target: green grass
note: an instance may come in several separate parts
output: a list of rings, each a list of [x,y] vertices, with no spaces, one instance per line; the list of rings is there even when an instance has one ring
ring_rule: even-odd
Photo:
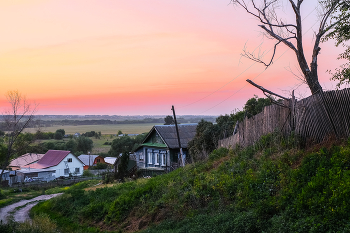
[[[60,125],[49,127],[45,127],[41,129],[44,132],[54,132],[58,129],[62,129],[63,128],[65,130],[66,134],[73,134],[77,132],[82,133],[93,131],[98,132],[100,131],[103,134],[117,134],[120,129],[123,133],[130,134],[138,134],[150,131],[153,126],[159,124],[164,124],[164,122],[160,122],[162,123],[152,123],[130,124],[123,124],[101,125],[79,125],[75,126],[69,125]],[[34,133],[35,129],[32,128],[28,128],[24,131]]]
[[[91,191],[75,188],[58,198],[50,200],[35,207],[34,213],[47,213],[57,222],[59,229],[65,232],[76,232],[70,226],[80,224],[102,229],[122,230],[131,229],[152,232],[194,233],[199,232],[350,232],[350,204],[348,200],[350,192],[350,143],[320,149],[307,153],[293,147],[295,140],[282,140],[277,143],[273,135],[266,135],[257,145],[241,150],[229,150],[222,148],[210,154],[209,160],[187,166],[167,174],[148,179],[140,179],[108,188],[102,188]]]

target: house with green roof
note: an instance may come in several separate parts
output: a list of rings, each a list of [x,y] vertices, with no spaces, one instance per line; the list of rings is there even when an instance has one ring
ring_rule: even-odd
[[[140,147],[135,151],[134,156],[139,170],[170,171],[175,169],[179,167],[180,155],[180,151],[175,125],[155,125],[147,135],[143,141]],[[182,150],[183,150],[184,160],[188,159],[188,152],[187,150],[188,142],[192,140],[196,134],[196,130],[197,124],[179,124],[178,127],[181,146]]]

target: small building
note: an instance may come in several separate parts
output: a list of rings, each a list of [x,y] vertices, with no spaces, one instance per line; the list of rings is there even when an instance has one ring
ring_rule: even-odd
[[[35,163],[41,159],[44,155],[44,154],[31,153],[27,153],[23,155],[18,157],[18,158],[12,160],[9,165],[8,168],[14,170],[18,170],[27,165],[29,165]]]
[[[12,186],[12,184],[16,183],[18,178],[17,177],[17,172],[18,170],[13,171],[5,170],[4,170],[1,182],[1,186],[5,187],[10,186]],[[2,172],[1,168],[0,170],[0,174]]]
[[[84,170],[86,170],[91,166],[96,166],[97,163],[106,163],[103,157],[102,157],[98,155],[91,155],[83,154],[77,157],[84,163]]]
[[[84,165],[82,161],[81,161],[74,155],[69,151],[55,150],[50,150],[36,163],[24,166],[26,168],[32,169],[36,169],[55,170],[55,177],[57,178],[61,176],[67,177],[71,175],[75,175],[79,176],[82,175]]]
[[[81,134],[77,132],[73,135],[73,136],[77,138],[81,136]]]
[[[20,170],[15,171],[17,172],[17,182],[24,182],[29,178],[36,181],[45,181],[47,182],[55,179],[55,173],[56,171],[52,169],[34,169],[24,168]]]
[[[110,165],[114,165],[114,164],[117,159],[116,157],[105,157],[104,159],[105,163],[109,164]]]
[[[135,150],[134,157],[137,164],[138,170],[143,169],[149,170],[151,169],[159,171],[170,171],[175,169],[179,167],[180,155],[180,149],[178,144],[178,140],[175,125],[155,125],[147,135],[143,141],[140,147]],[[179,124],[178,127],[181,146],[183,151],[184,161],[186,161],[186,156],[188,159],[188,154],[187,147],[189,142],[195,137],[197,124]]]

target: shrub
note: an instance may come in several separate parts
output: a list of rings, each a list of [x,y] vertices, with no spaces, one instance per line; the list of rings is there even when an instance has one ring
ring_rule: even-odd
[[[2,192],[4,191],[0,190],[0,200],[7,198],[6,197],[6,195]]]
[[[84,170],[83,172],[83,176],[89,177],[93,177],[95,175],[93,174],[88,170]]]

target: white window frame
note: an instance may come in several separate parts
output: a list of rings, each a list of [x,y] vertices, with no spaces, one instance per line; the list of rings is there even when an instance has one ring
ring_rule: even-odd
[[[64,175],[69,175],[69,168],[65,168],[67,169],[64,169]]]
[[[164,152],[162,155],[161,153],[162,160],[162,164],[160,165],[165,166],[166,166],[166,155]]]
[[[80,173],[80,168],[78,167],[79,168],[75,168],[75,172],[76,174]]]
[[[152,152],[148,152],[148,164],[152,164]]]
[[[155,153],[155,163],[153,164],[158,165],[159,165],[159,153]]]
[[[144,154],[142,153],[139,154],[139,159],[140,161],[144,161]]]
[[[67,162],[72,162],[72,158],[67,158]]]

